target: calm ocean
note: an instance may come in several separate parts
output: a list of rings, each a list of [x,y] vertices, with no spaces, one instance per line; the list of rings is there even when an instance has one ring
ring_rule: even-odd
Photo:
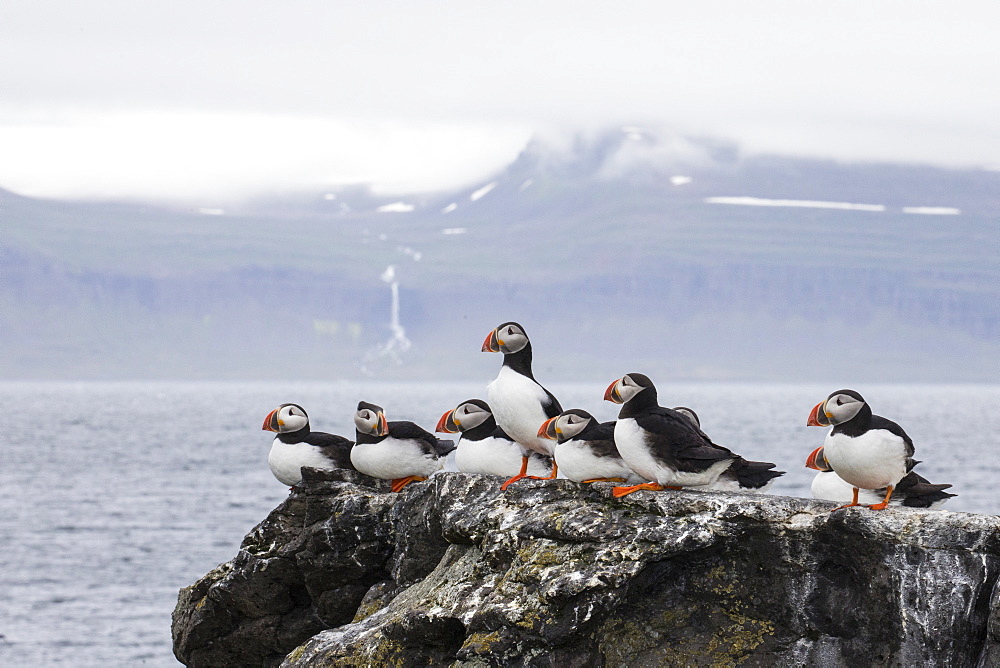
[[[431,430],[441,414],[465,399],[484,395],[484,384],[272,383],[24,383],[0,382],[0,468],[0,666],[92,666],[177,665],[171,653],[170,620],[178,590],[234,555],[243,536],[288,494],[270,474],[266,459],[272,435],[260,430],[264,416],[279,403],[296,402],[308,409],[314,429],[352,436],[352,413],[359,398],[385,406],[389,420],[413,420]],[[875,411],[900,423],[915,442],[920,473],[934,482],[951,483],[957,496],[945,507],[952,511],[1000,514],[1000,498],[994,486],[1000,482],[1000,386],[858,386]],[[802,466],[807,454],[822,443],[825,430],[804,426],[811,407],[838,387],[794,385],[753,385],[663,384],[658,388],[662,404],[692,406],[700,415],[703,429],[716,441],[751,459],[773,461],[789,473],[776,482],[772,493],[808,497],[811,472]],[[585,408],[604,421],[615,417],[616,407],[601,400],[606,385],[549,385],[565,407]]]

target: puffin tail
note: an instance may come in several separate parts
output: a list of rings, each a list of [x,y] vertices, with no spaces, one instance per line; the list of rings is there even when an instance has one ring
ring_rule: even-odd
[[[748,491],[764,491],[772,482],[776,478],[784,475],[784,471],[774,471],[775,463],[750,461],[738,456],[725,473],[735,479],[741,489]]]
[[[447,455],[451,452],[456,449],[456,441],[449,439],[442,439],[438,438],[434,447],[435,451],[437,452],[438,456],[443,457]]]
[[[900,480],[895,489],[902,499],[902,506],[918,508],[931,508],[941,504],[949,498],[957,495],[943,491],[953,486],[949,484],[934,484],[914,472],[910,472],[907,476]]]

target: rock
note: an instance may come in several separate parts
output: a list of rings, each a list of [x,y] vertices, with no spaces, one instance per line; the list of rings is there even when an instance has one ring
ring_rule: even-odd
[[[834,504],[787,497],[708,492],[641,492],[616,501],[607,483],[582,485],[566,481],[523,481],[500,493],[498,479],[458,473],[441,474],[396,494],[385,493],[388,485],[351,472],[308,472],[302,486],[246,537],[237,557],[181,591],[173,623],[175,656],[187,665],[456,665],[460,666],[861,665],[997,665],[1000,660],[1000,518],[942,511],[852,509],[829,513]]]

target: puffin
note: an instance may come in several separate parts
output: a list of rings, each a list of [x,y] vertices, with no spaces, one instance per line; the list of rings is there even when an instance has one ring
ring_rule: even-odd
[[[696,415],[691,415],[658,405],[656,388],[648,377],[640,373],[629,373],[609,385],[603,398],[622,405],[615,427],[615,440],[622,458],[640,476],[652,482],[613,489],[613,495],[618,498],[639,490],[680,489],[686,487],[717,489],[737,489],[741,491],[765,491],[774,479],[782,475],[784,471],[774,471],[774,463],[749,461],[712,441],[699,427]]]
[[[392,480],[391,492],[399,492],[412,482],[425,480],[443,467],[445,457],[454,447],[454,441],[439,439],[414,423],[407,421],[387,421],[382,407],[361,400],[353,417],[356,428],[356,442],[351,451],[351,461],[358,471],[373,477]]]
[[[862,505],[859,500],[860,490],[885,490],[882,501],[866,506],[874,511],[887,508],[897,486],[910,473],[917,462],[913,458],[915,450],[911,439],[899,425],[892,421],[872,413],[870,406],[856,390],[844,389],[831,393],[827,398],[813,407],[807,420],[809,426],[832,426],[821,448],[814,450],[807,459],[806,466],[823,472],[828,467],[853,488],[852,501],[833,510]]]
[[[641,480],[623,460],[614,443],[615,421],[600,423],[587,411],[580,409],[569,409],[543,423],[538,430],[538,436],[556,441],[555,458],[563,475],[568,479],[576,482],[587,483],[602,481],[637,483]]]
[[[506,322],[493,329],[487,336],[482,347],[483,352],[502,352],[504,356],[499,374],[487,387],[487,399],[497,423],[503,431],[524,448],[520,471],[500,486],[504,490],[512,483],[525,477],[540,479],[555,479],[558,473],[558,462],[554,463],[548,476],[528,476],[528,467],[531,451],[551,458],[554,454],[554,441],[537,436],[541,423],[562,413],[562,408],[555,396],[535,380],[532,371],[532,347],[523,327],[515,322]]]
[[[294,489],[301,481],[301,467],[309,467],[325,470],[342,469],[354,470],[350,454],[353,442],[342,436],[311,430],[308,415],[300,405],[292,403],[284,403],[268,413],[264,420],[262,430],[276,432],[268,457],[269,466],[276,479]]]
[[[890,504],[912,508],[937,509],[956,494],[943,491],[953,486],[949,484],[934,484],[921,476],[914,471],[910,471],[895,487]],[[817,470],[811,485],[811,491],[814,498],[828,501],[843,502],[851,500],[853,496],[853,487],[838,476],[826,461],[822,446],[812,452],[809,459]],[[868,490],[860,489],[859,500],[862,504],[876,504],[886,495],[887,489]]]
[[[524,448],[512,439],[498,426],[488,403],[480,399],[469,399],[443,414],[436,425],[435,431],[442,433],[461,433],[455,451],[455,464],[461,472],[501,476],[509,478],[517,474],[521,466]],[[527,473],[533,476],[548,476],[552,466],[551,459],[530,451]]]

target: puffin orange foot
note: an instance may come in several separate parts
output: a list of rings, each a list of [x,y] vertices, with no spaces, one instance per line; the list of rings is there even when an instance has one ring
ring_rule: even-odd
[[[882,502],[868,506],[871,510],[884,510],[887,506],[892,495],[894,490],[894,486],[887,486],[887,492]]]
[[[614,487],[612,491],[613,497],[620,498],[637,491],[644,490],[661,491],[667,488],[657,483],[650,482],[637,485],[624,487]]]
[[[558,466],[556,462],[553,462],[553,466],[551,470],[549,475],[545,476],[526,476],[531,479],[542,480],[549,480],[556,479],[558,474]]]
[[[842,506],[835,508],[831,512],[845,508],[852,507],[860,505],[859,502],[859,495],[860,489],[857,487],[853,487],[853,493],[852,502]]]
[[[393,480],[392,481],[391,491],[395,493],[399,492],[409,484],[412,482],[428,480],[426,479],[428,478],[419,476],[411,476]]]
[[[507,489],[507,487],[513,483],[526,477],[522,472],[512,477],[503,483],[500,488],[502,492]]]
[[[855,507],[862,505],[858,503],[850,503],[845,505],[835,508],[830,512],[832,512],[846,508]]]
[[[616,477],[612,477],[610,478],[595,478],[581,481],[584,483],[605,482],[626,482],[626,478]]]

